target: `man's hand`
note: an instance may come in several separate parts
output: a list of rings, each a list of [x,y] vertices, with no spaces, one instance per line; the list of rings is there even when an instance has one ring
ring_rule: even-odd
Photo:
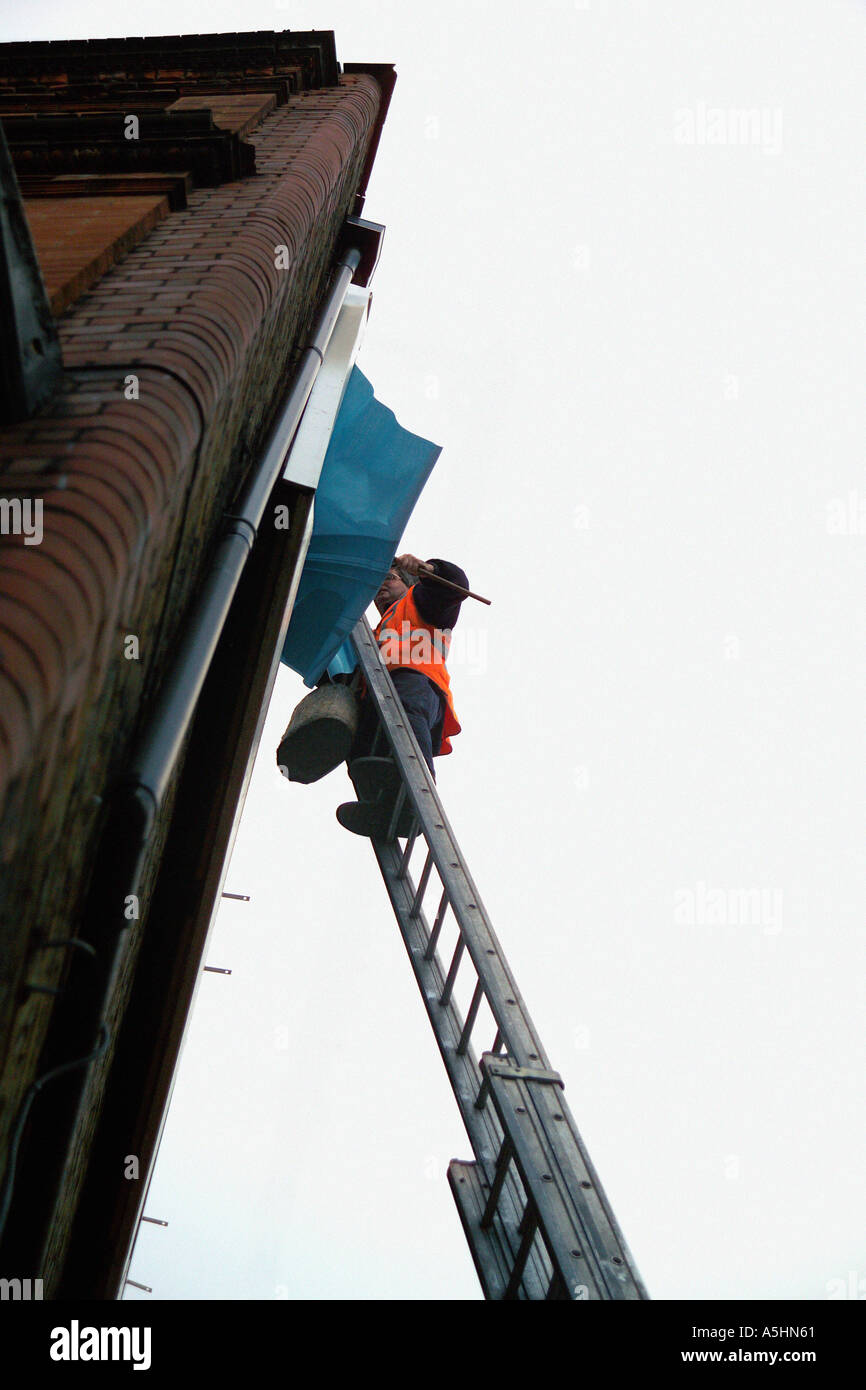
[[[396,557],[395,564],[409,573],[416,576],[422,573],[435,573],[433,567],[414,556],[408,553]]]

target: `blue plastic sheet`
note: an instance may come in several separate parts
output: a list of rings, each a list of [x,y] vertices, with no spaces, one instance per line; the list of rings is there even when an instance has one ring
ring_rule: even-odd
[[[356,366],[350,375],[333,430],[315,498],[313,532],[281,658],[282,662],[298,672],[312,688],[327,668],[331,674],[352,669],[356,661],[347,640],[355,624],[369,606],[393,560],[407,522],[442,448],[400,427],[392,411],[375,399],[373,387]]]

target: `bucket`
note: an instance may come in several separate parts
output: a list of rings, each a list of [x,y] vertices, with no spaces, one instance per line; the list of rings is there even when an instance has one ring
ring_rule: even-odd
[[[319,780],[347,759],[358,727],[359,713],[358,702],[353,692],[345,684],[326,684],[314,690],[297,704],[277,751],[277,762],[280,772],[291,781],[308,784]]]

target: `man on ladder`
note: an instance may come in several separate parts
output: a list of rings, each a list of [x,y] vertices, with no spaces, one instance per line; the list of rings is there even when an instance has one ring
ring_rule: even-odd
[[[373,600],[381,618],[375,632],[381,655],[434,781],[433,757],[452,752],[451,740],[461,729],[454,708],[446,662],[451,634],[469,590],[467,575],[457,566],[439,559],[423,562],[409,553],[397,557]],[[360,800],[339,805],[336,818],[346,829],[363,836],[382,837],[387,831],[401,779],[391,758],[360,755],[369,749],[376,727],[371,711],[362,721],[348,768]],[[395,828],[398,835],[410,834],[412,815],[407,806]]]

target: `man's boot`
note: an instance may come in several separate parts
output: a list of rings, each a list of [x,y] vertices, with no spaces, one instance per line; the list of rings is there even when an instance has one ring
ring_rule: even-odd
[[[349,802],[339,806],[336,813],[339,823],[345,828],[355,834],[371,838],[386,839],[395,805],[366,802]],[[414,816],[409,808],[404,807],[399,815],[394,837],[406,838],[411,834],[414,823]]]
[[[359,799],[358,803],[346,803],[337,808],[337,818],[341,825],[356,834],[378,838],[386,837],[402,782],[397,767],[390,758],[366,757],[356,759],[347,767]],[[411,805],[407,797],[401,810],[395,832],[396,837],[406,838],[411,834],[415,818]]]

